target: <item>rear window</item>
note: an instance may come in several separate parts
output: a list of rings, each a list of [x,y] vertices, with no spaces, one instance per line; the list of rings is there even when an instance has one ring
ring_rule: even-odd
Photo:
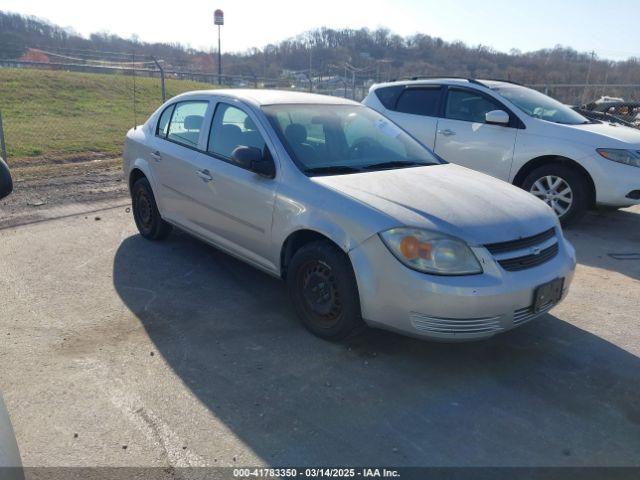
[[[437,116],[441,95],[441,90],[438,86],[437,88],[408,88],[403,91],[398,100],[397,105],[395,110],[399,112],[427,116]]]

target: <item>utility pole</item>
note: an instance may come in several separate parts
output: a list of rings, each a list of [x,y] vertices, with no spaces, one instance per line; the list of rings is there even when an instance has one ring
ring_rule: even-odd
[[[585,98],[587,93],[592,69],[592,65],[595,57],[595,51],[590,52],[590,58],[586,79],[585,86],[582,97],[581,103],[583,106],[586,102]]]
[[[214,11],[214,24],[217,25],[218,31],[218,84],[222,84],[222,67],[221,44],[221,26],[224,25],[224,14],[222,10],[218,9]]]

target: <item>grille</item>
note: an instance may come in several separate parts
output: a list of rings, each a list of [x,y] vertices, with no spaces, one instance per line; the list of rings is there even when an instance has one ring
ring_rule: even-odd
[[[533,236],[511,241],[495,243],[485,245],[489,252],[493,254],[503,253],[530,247],[541,243],[555,236],[555,229],[553,228]]]
[[[410,314],[410,319],[414,327],[417,330],[428,333],[445,335],[464,334],[476,334],[497,332],[503,329],[500,323],[500,317],[487,317],[463,319],[459,319],[436,317],[432,317],[414,312]]]
[[[485,245],[488,251],[493,254],[496,260],[501,267],[508,271],[518,271],[528,269],[542,264],[550,260],[557,255],[560,246],[555,238],[555,229],[551,228],[539,234],[533,236],[505,242],[494,243]],[[538,247],[538,253],[532,253],[532,247]]]
[[[534,312],[532,307],[526,307],[521,309],[515,310],[513,318],[513,325],[518,326],[523,324],[535,318],[544,314],[556,305],[552,304],[545,307],[538,312]]]
[[[538,254],[532,254],[520,257],[500,260],[498,262],[506,271],[518,271],[534,267],[544,263],[556,256],[559,248],[557,243],[543,250]]]

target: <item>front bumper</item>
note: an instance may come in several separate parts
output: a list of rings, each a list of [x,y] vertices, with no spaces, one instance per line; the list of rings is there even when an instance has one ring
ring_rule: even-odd
[[[629,193],[633,191],[640,190],[640,168],[633,166],[626,165],[607,160],[594,153],[594,155],[590,162],[590,173],[593,179],[596,191],[596,204],[618,207],[626,207],[640,204],[640,199],[633,199],[628,197]]]
[[[378,236],[374,235],[349,253],[357,280],[363,319],[372,326],[395,331],[412,336],[451,341],[468,340],[486,338],[519,326],[547,312],[552,306],[541,312],[534,313],[532,307],[535,289],[540,285],[560,277],[564,278],[563,299],[567,293],[573,277],[576,263],[574,248],[562,237],[558,236],[559,246],[558,254],[547,262],[526,270],[511,272],[502,269],[484,247],[476,247],[474,251],[483,265],[484,274],[465,276],[435,276],[414,271],[404,266],[391,254]]]

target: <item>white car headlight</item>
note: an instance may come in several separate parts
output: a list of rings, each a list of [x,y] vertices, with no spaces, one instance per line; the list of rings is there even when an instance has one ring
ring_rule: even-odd
[[[640,167],[640,150],[638,151],[621,149],[615,149],[601,148],[596,150],[600,156],[606,159],[631,166]]]
[[[379,234],[385,245],[398,260],[411,269],[426,273],[440,275],[469,275],[483,273],[482,268],[475,255],[466,243],[460,239],[439,233],[425,230],[407,227],[389,229]]]

